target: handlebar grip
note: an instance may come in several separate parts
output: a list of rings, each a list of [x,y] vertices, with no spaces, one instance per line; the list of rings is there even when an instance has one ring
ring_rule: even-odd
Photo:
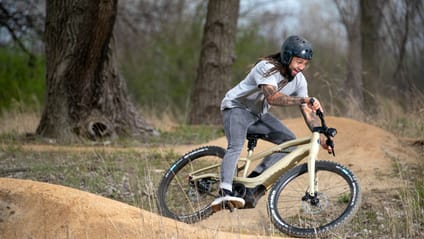
[[[316,112],[316,113],[322,120],[323,115],[324,116],[321,110],[319,108]],[[312,104],[315,102],[315,99],[312,97],[311,96],[309,103]]]
[[[316,113],[321,119],[323,116],[323,114],[321,110],[319,108],[316,112]]]

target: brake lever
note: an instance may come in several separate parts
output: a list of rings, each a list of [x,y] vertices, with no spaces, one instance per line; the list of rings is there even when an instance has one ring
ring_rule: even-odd
[[[326,142],[327,146],[331,147],[331,152],[327,152],[330,154],[333,154],[334,158],[335,156],[334,144],[333,140],[331,140],[327,135],[327,139]]]

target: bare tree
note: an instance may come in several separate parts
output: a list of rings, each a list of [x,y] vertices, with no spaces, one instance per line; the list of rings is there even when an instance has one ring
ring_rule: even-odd
[[[239,8],[239,0],[209,0],[208,7],[207,17],[204,29],[200,59],[197,74],[197,78],[192,92],[189,119],[189,124],[219,124],[221,120],[219,105],[226,91],[229,87],[231,82],[232,70],[231,68],[235,59],[235,46],[237,23]]]
[[[114,44],[112,34],[117,12],[117,0],[91,0],[61,1],[47,0],[46,7],[45,42],[46,54],[46,100],[43,114],[36,132],[43,137],[54,138],[61,142],[72,142],[83,137],[88,137],[94,139],[110,136],[123,135],[134,135],[151,134],[156,132],[135,110],[128,97],[126,85],[116,68],[114,54]]]
[[[384,1],[378,0],[374,1],[360,0],[353,0],[345,1],[335,0],[336,7],[339,11],[342,22],[346,29],[348,44],[348,53],[346,87],[345,91],[350,101],[357,107],[347,106],[347,115],[350,116],[358,110],[362,111],[375,112],[376,108],[375,104],[377,91],[377,86],[382,78],[380,70],[381,57],[380,52],[382,48],[380,30],[383,14],[382,8],[384,5]]]
[[[408,1],[388,1],[384,10],[383,24],[382,28],[386,36],[384,40],[384,47],[386,54],[391,56],[392,61],[390,65],[393,79],[390,84],[395,89],[389,92],[402,98],[407,102],[411,102],[415,88],[419,83],[415,75],[421,75],[414,73],[422,69],[422,57],[418,53],[423,51],[423,37],[424,35],[422,30],[424,22],[424,14],[422,13],[424,9],[424,5],[423,1],[417,0],[412,0]]]
[[[361,99],[361,93],[368,113],[375,113],[377,109],[376,96],[381,95],[399,98],[399,102],[410,102],[412,94],[420,83],[415,79],[420,68],[422,58],[418,52],[422,51],[424,45],[422,29],[424,22],[423,12],[424,2],[419,0],[403,1],[391,0],[387,1],[381,0],[372,1],[364,0],[355,0],[345,1],[335,0],[335,2],[347,31],[349,48],[347,68],[348,68],[347,84],[349,91],[356,90],[359,94],[351,94],[356,99]],[[356,64],[362,61],[361,68]],[[354,75],[355,71],[362,75]],[[359,82],[353,79],[360,79]]]
[[[367,106],[367,111],[370,113],[374,113],[377,107],[375,95],[377,91],[379,83],[382,78],[381,65],[381,54],[382,44],[380,35],[381,24],[383,17],[383,9],[386,2],[385,0],[376,0],[372,1],[366,0],[360,0],[361,31],[362,42],[361,46],[363,71],[364,101]]]
[[[346,88],[344,89],[350,104],[352,104],[357,107],[347,107],[346,115],[352,116],[363,109],[364,104],[362,70],[362,62],[361,39],[360,22],[359,1],[356,0],[348,1],[335,0],[336,6],[340,14],[341,20],[346,29],[348,42],[347,71],[347,76],[345,82]]]
[[[167,28],[169,28],[177,34],[180,29],[176,24],[180,23],[184,13],[190,5],[188,4],[186,0],[176,0],[172,1],[166,0],[157,0],[153,1],[149,0],[125,0],[118,3],[118,11],[119,11],[115,28],[117,40],[119,40],[120,46],[128,49],[120,50],[125,54],[131,54],[135,47],[145,44],[147,42],[153,37],[162,33]]]

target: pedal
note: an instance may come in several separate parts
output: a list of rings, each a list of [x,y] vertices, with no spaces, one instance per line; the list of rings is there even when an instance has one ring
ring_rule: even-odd
[[[224,208],[227,209],[231,212],[233,212],[235,207],[234,206],[230,201],[225,201],[224,204]]]
[[[221,210],[226,209],[230,211],[231,212],[233,212],[235,207],[230,201],[223,201],[222,203],[217,205],[213,205],[211,208],[213,213],[215,213]]]

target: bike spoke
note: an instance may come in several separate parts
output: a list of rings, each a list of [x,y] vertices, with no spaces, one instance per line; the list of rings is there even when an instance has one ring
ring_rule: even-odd
[[[274,224],[282,230],[292,235],[307,236],[322,234],[332,228],[337,227],[340,223],[349,219],[357,209],[359,201],[358,189],[356,181],[352,181],[353,178],[346,169],[340,170],[336,164],[329,162],[319,163],[316,173],[317,190],[315,195],[309,195],[309,178],[306,165],[302,165],[298,170],[294,170],[281,180],[277,186],[273,188],[269,199],[272,203],[271,208]]]
[[[220,167],[209,167],[212,165],[220,165],[222,161],[222,156],[214,153],[211,155],[195,155],[191,158],[189,157],[185,160],[181,160],[181,165],[176,165],[171,173],[165,177],[162,185],[161,200],[161,206],[165,214],[183,221],[189,222],[198,220],[206,210],[208,210],[210,203],[214,200],[217,195],[219,182]],[[194,176],[198,177],[202,175],[210,175],[212,176],[203,177],[193,180]],[[206,169],[200,172],[199,172],[200,169]],[[197,172],[196,176],[193,172]]]

